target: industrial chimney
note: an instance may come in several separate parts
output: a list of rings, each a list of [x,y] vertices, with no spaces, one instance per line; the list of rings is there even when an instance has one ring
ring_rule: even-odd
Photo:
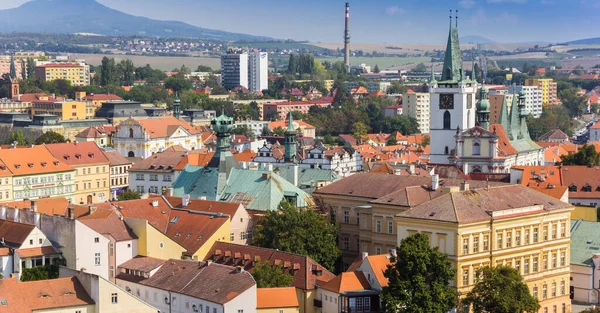
[[[351,70],[350,69],[350,54],[349,47],[350,41],[349,20],[349,2],[346,2],[345,7],[345,22],[344,43],[344,63],[346,67],[347,71]]]

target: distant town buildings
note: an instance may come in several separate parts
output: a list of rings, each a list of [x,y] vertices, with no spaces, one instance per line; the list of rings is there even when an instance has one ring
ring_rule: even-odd
[[[410,117],[416,119],[419,131],[422,133],[430,133],[430,94],[428,93],[407,92],[403,95],[402,102],[402,115]]]
[[[90,72],[89,65],[82,63],[68,63],[62,62],[60,63],[47,63],[36,66],[35,73],[37,78],[46,81],[50,81],[58,79],[65,79],[71,81],[72,86],[86,86],[90,84]]]

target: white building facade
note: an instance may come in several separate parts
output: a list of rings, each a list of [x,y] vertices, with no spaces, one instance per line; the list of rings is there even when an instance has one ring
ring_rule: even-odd
[[[360,153],[356,150],[347,150],[340,148],[333,150],[328,150],[321,145],[314,147],[308,151],[305,159],[299,163],[300,168],[318,168],[326,170],[331,170],[340,176],[343,177],[349,176],[357,172],[362,171],[362,159]]]
[[[409,117],[415,118],[417,122],[418,128],[421,133],[430,133],[430,94],[426,93],[420,93],[410,92],[404,94],[403,97],[402,114]]]
[[[268,89],[268,52],[253,52],[248,55],[248,89],[252,92],[258,92],[263,90]]]
[[[541,116],[543,108],[542,103],[542,94],[541,90],[539,90],[537,86],[509,86],[508,93],[511,94],[519,94],[523,90],[525,97],[525,109],[527,113],[532,115],[533,117],[538,118]]]

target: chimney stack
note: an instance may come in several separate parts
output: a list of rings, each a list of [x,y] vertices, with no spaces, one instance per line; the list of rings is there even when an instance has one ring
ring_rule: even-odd
[[[182,195],[182,206],[183,208],[187,207],[188,203],[189,205],[190,200],[190,196],[189,194],[186,194]]]
[[[31,200],[30,203],[31,203],[30,207],[31,205],[31,209],[33,212],[37,212],[38,211],[37,200]]]
[[[68,209],[68,218],[72,220],[74,219],[74,208],[70,207]]]
[[[367,258],[368,256],[368,252],[362,252],[361,255],[361,260],[363,260]]]
[[[349,47],[350,41],[349,20],[349,2],[346,2],[345,7],[345,22],[344,43],[344,63],[348,72],[349,72],[350,68],[350,56]]]
[[[438,189],[439,187],[439,176],[438,174],[434,174],[430,177],[432,177],[432,184],[431,189],[434,191]]]
[[[469,188],[469,184],[465,181],[463,181],[460,186],[460,190],[463,191],[467,191],[471,188]]]

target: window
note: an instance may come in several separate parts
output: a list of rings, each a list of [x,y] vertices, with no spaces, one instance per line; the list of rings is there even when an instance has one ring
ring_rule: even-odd
[[[503,246],[503,242],[502,233],[498,233],[497,236],[497,249],[501,249]]]
[[[562,222],[564,223],[561,223],[560,230],[561,228],[560,234],[561,238],[564,238],[566,235],[566,222]]]
[[[144,179],[144,174],[136,174],[136,180],[139,181],[143,181]]]
[[[560,266],[563,267],[565,266],[566,253],[565,251],[561,251],[560,254]]]
[[[94,240],[95,243],[99,243],[99,237],[95,237]]]
[[[388,233],[391,234],[393,233],[393,223],[392,221],[388,221]]]
[[[529,229],[526,229],[524,233],[524,244],[530,244],[530,233]]]
[[[551,253],[551,256],[552,268],[557,268],[557,258],[556,253]]]
[[[464,270],[463,271],[463,286],[467,286],[469,283],[469,271],[470,270],[466,269]]]
[[[443,129],[451,129],[451,116],[450,112],[446,111],[445,110],[443,117]]]
[[[118,302],[118,297],[117,293],[112,293],[111,296],[111,300],[112,304],[117,304]]]
[[[566,291],[565,285],[565,281],[563,280],[562,279],[560,286],[560,295],[565,295]]]
[[[543,240],[546,241],[548,240],[548,226],[544,226],[543,229]]]
[[[518,230],[516,231],[515,232],[515,246],[520,246],[521,244],[521,232],[522,231]]]
[[[467,255],[469,252],[469,238],[463,238],[463,255]]]
[[[516,268],[518,272],[521,273],[520,260],[516,260],[515,263],[515,270]]]
[[[240,232],[240,240],[246,240],[246,232],[242,232],[244,231]]]
[[[475,236],[473,239],[473,248],[472,246],[473,253],[478,253],[479,249],[479,236]]]
[[[547,297],[547,286],[548,285],[544,284],[542,290],[542,299],[546,299]]]
[[[343,249],[345,250],[349,250],[349,239],[348,237],[344,237],[343,240]]]
[[[542,257],[542,266],[543,270],[547,270],[548,268],[548,257],[545,253]]]
[[[376,231],[377,233],[381,233],[381,221],[377,220],[379,221],[376,221]]]
[[[556,239],[557,237],[557,231],[558,225],[555,225],[551,224],[551,229],[552,239]]]
[[[156,174],[150,174],[150,179],[148,180],[153,181],[158,181],[158,175]]]
[[[524,261],[524,274],[529,274],[530,269],[529,266],[529,258],[526,258]]]
[[[488,251],[489,249],[489,235],[484,235],[483,238],[483,251]]]
[[[506,236],[506,247],[509,248],[512,246],[512,233],[509,229],[509,231],[507,231]]]
[[[533,260],[533,272],[537,272],[539,271],[538,262],[538,257],[534,257]]]
[[[33,239],[30,239],[29,241],[30,245],[33,245],[34,242]]]
[[[538,288],[539,287],[535,286],[534,285],[532,293],[534,298],[537,299],[538,299]]]
[[[133,128],[129,128],[129,138],[133,138],[134,136],[134,132]]]
[[[349,213],[348,211],[344,211],[344,223],[347,224],[349,223]]]
[[[562,303],[562,313],[566,313],[566,304],[564,303]]]
[[[356,220],[356,224],[360,226],[360,214],[361,213],[357,212]]]
[[[538,237],[538,230],[539,230],[537,227],[533,229],[533,242],[536,243],[537,243],[539,238]]]
[[[472,154],[475,155],[480,155],[480,143],[476,142],[474,143],[473,144],[473,150]]]
[[[243,309],[238,309],[237,313],[238,312],[239,313],[243,313]],[[284,310],[279,310],[282,311]]]
[[[379,248],[376,248],[376,255],[382,254],[381,253],[381,248],[377,247]]]
[[[553,282],[552,284],[551,295],[552,297],[556,297],[556,282]]]
[[[95,264],[96,266],[100,266],[101,264],[100,257],[100,253],[95,253]]]
[[[230,233],[230,242],[233,242],[235,239],[234,233]]]

